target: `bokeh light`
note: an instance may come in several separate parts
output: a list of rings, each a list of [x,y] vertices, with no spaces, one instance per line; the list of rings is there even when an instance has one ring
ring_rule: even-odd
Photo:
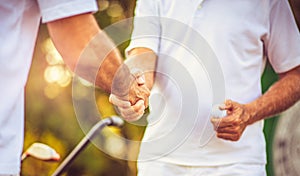
[[[125,142],[124,144],[124,140],[121,139],[113,136],[109,136],[106,138],[105,147],[107,152],[113,156],[118,157],[125,157],[123,156],[127,153],[126,150],[127,148]]]
[[[111,17],[119,17],[123,15],[123,9],[119,3],[114,2],[114,3],[111,4],[107,10],[107,14]]]
[[[57,65],[53,66],[49,66],[45,69],[44,73],[44,77],[47,82],[50,83],[54,83],[59,81],[64,75],[64,68],[60,65]]]
[[[42,45],[42,51],[45,53],[45,57],[48,64],[51,65],[64,64],[64,62],[61,56],[57,50],[56,49],[51,39],[49,38],[45,39],[45,40]]]
[[[99,11],[105,11],[109,6],[109,1],[105,0],[99,0],[98,3]]]
[[[72,75],[71,71],[67,68],[61,56],[57,50],[56,49],[51,39],[47,38],[42,44],[42,51],[44,52],[46,60],[48,65],[44,71],[44,79],[47,83],[48,84],[44,89],[44,94],[50,99],[52,99],[58,96],[61,90],[60,88],[67,87],[70,83],[72,79]]]

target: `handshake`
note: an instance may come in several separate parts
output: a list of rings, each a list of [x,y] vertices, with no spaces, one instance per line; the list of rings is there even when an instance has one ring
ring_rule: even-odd
[[[125,120],[130,122],[133,121],[139,120],[143,115],[145,110],[148,106],[148,98],[150,95],[150,91],[148,87],[146,86],[145,82],[145,77],[141,72],[137,72],[132,74],[134,78],[133,83],[131,84],[127,95],[122,97],[114,94],[110,94],[109,99],[110,103],[111,103],[116,106],[120,114]]]
[[[148,106],[148,101],[150,94],[150,90],[152,87],[154,80],[154,75],[156,63],[157,58],[155,53],[151,50],[146,48],[135,48],[129,52],[129,57],[126,62],[117,75],[112,84],[112,90],[109,99],[110,103],[111,103],[117,107],[121,116],[128,121],[135,121],[140,119],[143,115],[145,110]],[[123,92],[121,96],[119,92]],[[124,75],[127,75],[125,79]]]

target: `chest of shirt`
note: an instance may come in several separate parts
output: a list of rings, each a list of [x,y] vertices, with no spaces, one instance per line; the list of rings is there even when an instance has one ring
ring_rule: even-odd
[[[197,31],[202,35],[209,38],[215,38],[229,40],[242,40],[247,39],[251,41],[254,40],[259,41],[268,31],[268,11],[267,13],[268,6],[266,1],[262,0],[221,0],[223,1],[215,0],[188,0],[184,1],[178,0],[164,0],[159,2],[159,9],[160,17],[175,20],[181,23],[188,25]],[[171,32],[172,30],[176,30],[176,25],[172,26],[169,22],[167,25],[162,24],[162,33],[167,32]]]

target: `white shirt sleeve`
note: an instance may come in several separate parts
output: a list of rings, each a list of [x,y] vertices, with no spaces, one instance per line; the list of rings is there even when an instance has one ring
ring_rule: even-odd
[[[150,49],[157,53],[159,49],[160,33],[160,27],[159,12],[158,1],[156,0],[138,0],[137,3],[135,11],[134,24],[134,28],[133,30],[130,44],[125,53],[127,54],[127,52],[134,48],[141,47],[145,47]]]
[[[42,17],[42,22],[45,23],[55,20],[68,17],[75,15],[81,14],[83,13],[94,12],[98,10],[96,0],[37,0],[39,5],[40,10]]]
[[[287,0],[274,0],[270,8],[269,23],[269,33],[267,37],[265,42],[267,55],[270,62],[274,69],[278,73],[282,73],[290,70],[300,65],[300,35],[293,15]]]

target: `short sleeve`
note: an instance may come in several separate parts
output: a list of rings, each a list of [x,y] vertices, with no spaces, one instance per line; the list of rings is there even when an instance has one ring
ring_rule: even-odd
[[[289,4],[286,0],[275,0],[270,2],[274,3],[270,6],[269,21],[269,33],[265,42],[267,55],[270,62],[274,69],[278,73],[282,73],[290,70],[300,65],[300,39],[299,30],[297,26]]]
[[[59,19],[69,17],[75,15],[91,12],[94,12],[98,10],[96,0],[37,0],[38,2],[42,17],[42,22],[45,23]]]
[[[135,10],[134,25],[130,44],[128,48],[126,49],[126,53],[132,49],[134,48],[141,47],[149,48],[150,49],[157,53],[159,48],[160,34],[160,25],[158,1],[156,0],[138,0],[137,3]]]

